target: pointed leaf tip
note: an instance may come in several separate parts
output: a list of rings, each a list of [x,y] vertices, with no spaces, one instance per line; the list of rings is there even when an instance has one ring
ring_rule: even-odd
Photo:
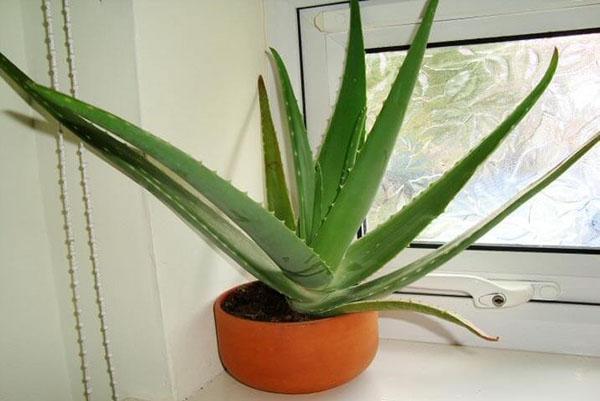
[[[348,248],[368,211],[377,192],[391,154],[389,150],[393,148],[405,115],[410,98],[417,80],[433,21],[438,1],[432,0],[427,5],[423,19],[384,104],[354,164],[354,168],[346,178],[344,187],[335,195],[335,202],[328,210],[328,217],[320,227],[315,240],[315,251],[331,266],[337,266]],[[345,155],[340,154],[339,172],[341,177]],[[353,124],[358,114],[360,110],[354,113]],[[322,164],[325,178],[326,166]],[[338,179],[334,182],[337,190]]]
[[[312,231],[313,212],[314,208],[315,185],[314,162],[303,117],[297,100],[293,90],[289,75],[284,62],[278,52],[274,48],[270,48],[272,53],[278,75],[280,88],[285,107],[286,119],[288,123],[288,132],[290,136],[296,182],[296,193],[299,206],[298,217],[298,234],[302,239],[310,238]]]
[[[436,317],[464,328],[479,337],[485,340],[495,342],[499,340],[498,336],[489,335],[469,321],[454,313],[422,302],[410,300],[366,300],[343,305],[328,312],[334,314],[373,311],[387,311],[402,310],[419,313]]]
[[[362,110],[366,109],[366,67],[365,54],[359,3],[354,0],[350,4],[350,23],[346,53],[346,59],[337,101],[332,115],[328,122],[328,127],[318,156],[318,160],[321,166],[322,186],[322,193],[317,207],[321,214],[317,219],[320,223],[331,208],[340,190],[339,184],[345,180],[348,164],[353,164],[357,153],[357,145],[364,134],[364,122],[357,131],[355,124],[360,118]],[[318,226],[312,230],[319,230]]]
[[[466,184],[476,171],[498,147],[535,104],[547,88],[556,72],[558,61],[558,53],[556,50],[543,76],[535,87],[504,121],[461,160],[385,222],[349,247],[334,280],[334,285],[338,288],[343,288],[361,281],[374,273],[403,249],[426,227],[445,210],[447,206]],[[374,244],[384,244],[372,254]]]

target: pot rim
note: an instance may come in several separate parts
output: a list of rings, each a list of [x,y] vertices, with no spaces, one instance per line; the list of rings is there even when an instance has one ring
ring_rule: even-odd
[[[217,311],[233,319],[244,321],[253,324],[269,326],[311,326],[319,324],[325,324],[331,320],[340,319],[349,319],[356,315],[365,314],[379,314],[375,311],[357,312],[348,313],[299,322],[271,322],[254,320],[241,317],[232,314],[226,311],[222,307],[222,305],[225,300],[232,292],[241,287],[247,286],[260,281],[260,280],[249,281],[235,286],[225,291],[218,296],[213,305],[216,313]]]

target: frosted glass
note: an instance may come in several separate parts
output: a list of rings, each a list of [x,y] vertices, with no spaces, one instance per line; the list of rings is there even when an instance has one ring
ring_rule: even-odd
[[[402,128],[381,187],[367,220],[370,229],[383,222],[461,158],[500,122],[531,90],[547,67],[554,47],[558,48],[561,54],[558,72],[548,90],[529,114],[478,172],[438,219],[419,236],[418,242],[445,242],[471,227],[595,133],[600,131],[600,34],[578,35],[429,49]],[[548,188],[520,208],[479,241],[480,244],[569,247],[600,247],[600,148],[597,147]],[[367,125],[371,127],[405,55],[404,51],[367,54],[368,103],[369,107]]]

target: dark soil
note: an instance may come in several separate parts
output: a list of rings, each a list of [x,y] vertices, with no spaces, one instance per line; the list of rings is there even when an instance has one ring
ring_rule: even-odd
[[[235,316],[255,321],[276,322],[301,322],[318,319],[316,317],[294,311],[290,307],[285,297],[264,284],[260,282],[254,282],[239,288],[230,294],[224,301],[222,305],[223,310]]]

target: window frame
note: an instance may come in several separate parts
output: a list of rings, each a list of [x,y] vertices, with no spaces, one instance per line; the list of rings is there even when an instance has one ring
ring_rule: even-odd
[[[441,268],[440,272],[455,272],[480,276],[495,281],[547,281],[559,283],[561,295],[555,301],[538,298],[516,308],[489,312],[473,308],[473,301],[463,296],[421,295],[403,294],[418,299],[431,301],[449,309],[457,309],[482,324],[500,329],[508,327],[527,333],[539,327],[540,321],[534,317],[559,314],[555,326],[543,324],[548,335],[544,341],[524,340],[522,335],[504,342],[498,347],[594,355],[600,355],[600,345],[594,345],[589,334],[600,330],[600,321],[597,317],[600,305],[600,257],[595,251],[584,254],[527,251],[522,249],[512,252],[485,249],[467,251]],[[268,45],[276,48],[283,54],[290,71],[292,83],[306,113],[311,144],[315,150],[325,128],[336,91],[330,83],[337,84],[342,69],[345,39],[348,22],[347,2],[330,2],[314,0],[265,0],[265,9]],[[431,43],[487,37],[502,37],[560,31],[574,31],[600,27],[600,1],[581,1],[575,6],[568,0],[547,0],[501,1],[452,0],[441,2],[432,32]],[[366,49],[403,46],[409,42],[425,0],[382,0],[361,2],[365,35]],[[458,342],[474,345],[482,345],[444,325],[443,333],[451,333],[452,340],[433,329],[425,330],[411,319],[401,321],[385,319],[381,331],[384,337],[422,340]],[[428,252],[430,247],[417,245],[407,249],[390,262],[390,266],[399,266]],[[480,24],[480,30],[469,30],[471,37],[466,37],[463,29],[451,28],[459,19],[471,27]],[[489,268],[491,260],[503,269],[495,272]],[[276,90],[271,72],[270,92],[275,96]],[[396,22],[390,23],[389,15],[401,15]],[[561,333],[567,328],[571,336],[568,340]],[[543,266],[548,273],[539,275],[539,266]],[[389,42],[394,36],[402,41]],[[279,110],[276,115],[280,119]]]

